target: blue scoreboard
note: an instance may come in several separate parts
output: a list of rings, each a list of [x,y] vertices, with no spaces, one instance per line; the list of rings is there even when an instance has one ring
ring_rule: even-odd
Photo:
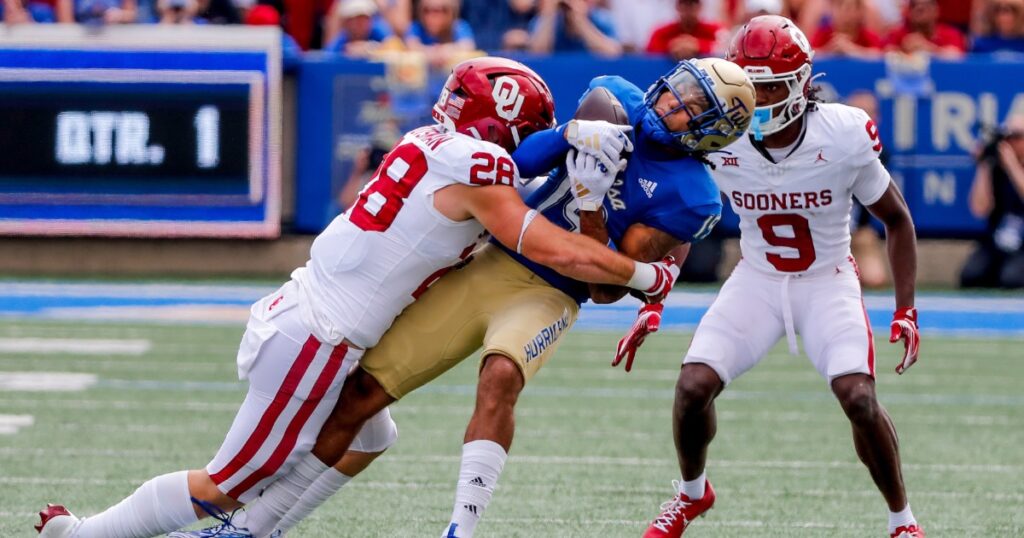
[[[190,237],[276,237],[280,228],[280,33],[272,28],[165,28],[154,26],[102,28],[33,26],[12,28],[0,41],[0,233],[20,235],[96,235]]]

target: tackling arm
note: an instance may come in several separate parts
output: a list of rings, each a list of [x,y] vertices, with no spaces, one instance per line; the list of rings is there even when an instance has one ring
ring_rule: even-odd
[[[474,217],[500,242],[508,248],[519,251],[529,259],[552,268],[568,277],[582,281],[621,285],[629,285],[635,289],[650,288],[661,278],[659,264],[640,264],[607,248],[593,239],[569,232],[556,226],[539,214],[524,227],[524,221],[530,210],[522,201],[513,188],[505,186],[472,187],[464,185],[451,185],[439,191],[435,196],[435,206],[451,218],[454,205],[460,205],[466,217]],[[443,201],[436,198],[444,192]]]
[[[619,250],[625,255],[633,259],[650,262],[662,259],[667,255],[674,256],[679,267],[684,262],[689,250],[689,245],[658,229],[637,223],[630,226],[625,232]],[[608,237],[602,211],[591,212],[581,211],[580,215],[581,233],[607,245]],[[592,300],[599,305],[616,302],[628,293],[629,289],[621,286],[591,283],[589,287]]]

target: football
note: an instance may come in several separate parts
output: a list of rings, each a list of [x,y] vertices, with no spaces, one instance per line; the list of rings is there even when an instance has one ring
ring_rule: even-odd
[[[591,120],[601,120],[620,125],[629,125],[628,115],[619,101],[610,91],[600,86],[590,91],[579,104],[574,115],[574,119]]]

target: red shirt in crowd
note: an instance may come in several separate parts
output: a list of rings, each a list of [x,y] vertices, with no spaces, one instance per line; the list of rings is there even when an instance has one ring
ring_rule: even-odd
[[[883,49],[884,43],[880,36],[868,28],[861,26],[853,42],[860,47],[875,49]],[[835,32],[831,26],[822,26],[816,31],[811,40],[811,44],[814,49],[824,48],[832,39],[835,34]]]
[[[716,42],[717,32],[721,29],[718,24],[699,21],[692,32],[685,31],[678,22],[669,23],[656,29],[652,34],[646,49],[647,53],[662,54],[668,54],[670,42],[677,37],[685,35],[691,35],[697,39],[699,44],[698,55],[707,55],[713,52]]]
[[[941,22],[950,24],[959,28],[966,29],[970,23],[972,12],[972,0],[937,0],[940,14],[939,19]]]
[[[966,41],[964,35],[954,27],[943,23],[938,23],[933,34],[928,40],[932,43],[940,47],[955,47],[962,52],[966,50]],[[905,25],[891,32],[888,39],[888,43],[895,46],[901,46],[903,39],[912,32]]]

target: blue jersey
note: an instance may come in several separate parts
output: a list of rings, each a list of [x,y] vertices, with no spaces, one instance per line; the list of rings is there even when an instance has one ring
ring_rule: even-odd
[[[707,235],[720,218],[722,206],[719,191],[705,165],[696,159],[669,151],[646,138],[639,125],[644,113],[643,92],[633,84],[618,76],[604,76],[592,80],[589,88],[606,87],[622,104],[634,129],[631,135],[635,148],[626,168],[615,181],[604,200],[607,229],[612,248],[619,245],[628,227],[638,223],[661,230],[682,242],[698,241]],[[533,177],[554,168],[545,184],[527,198],[526,204],[539,211],[554,224],[571,231],[579,231],[579,215],[562,164],[570,146],[557,128],[529,136],[512,155],[523,177]],[[590,299],[587,284],[566,277],[547,267],[533,262],[505,248],[511,256],[556,287],[582,303]]]

